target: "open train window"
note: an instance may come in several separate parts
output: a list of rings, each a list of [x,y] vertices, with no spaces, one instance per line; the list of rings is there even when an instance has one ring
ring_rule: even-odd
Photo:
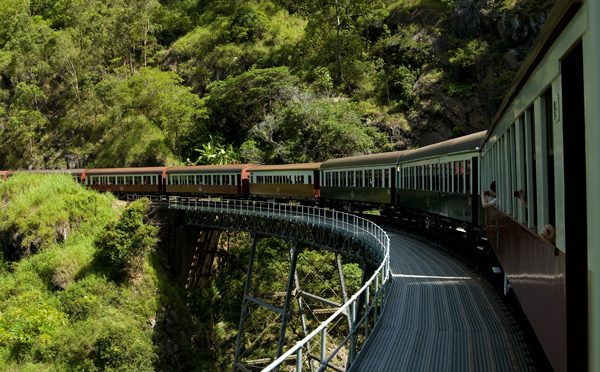
[[[509,135],[509,161],[508,165],[510,169],[509,176],[510,174],[510,184],[509,193],[513,195],[509,195],[511,202],[511,213],[513,217],[517,217],[518,215],[519,202],[518,198],[514,197],[514,191],[517,190],[517,179],[516,156],[516,145],[515,124],[513,123],[510,128]]]
[[[467,160],[465,163],[465,167],[466,185],[466,193],[469,194],[472,192],[473,188],[472,186],[473,182],[471,168],[471,160]]]
[[[547,180],[548,186],[548,195],[547,199],[548,211],[548,221],[551,225],[556,226],[555,209],[555,181],[554,158],[554,145],[553,122],[553,114],[552,110],[553,106],[552,97],[552,87],[545,92],[544,99],[546,134],[546,147],[547,151],[546,156]]]
[[[383,187],[386,188],[387,188],[391,187],[391,183],[389,179],[390,177],[390,172],[388,168],[384,169],[384,183]]]
[[[537,195],[536,154],[535,145],[536,141],[535,128],[535,120],[534,107],[530,107],[526,112],[526,134],[529,133],[528,150],[527,148],[529,161],[528,170],[528,188],[530,191],[530,195],[528,198],[528,206],[529,226],[537,230]]]

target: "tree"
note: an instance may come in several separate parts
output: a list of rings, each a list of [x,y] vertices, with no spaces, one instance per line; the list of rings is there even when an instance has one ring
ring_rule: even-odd
[[[4,152],[9,164],[17,164],[22,161],[30,167],[40,166],[43,162],[40,142],[44,139],[43,132],[48,123],[46,117],[42,114],[41,110],[47,99],[46,95],[35,85],[22,82],[17,84],[12,104],[9,107],[4,118],[5,124],[0,127],[0,134],[2,138],[2,147],[1,152]]]
[[[329,39],[322,34],[330,34],[333,28],[335,32],[335,47],[323,46],[322,50],[335,50],[335,80],[337,84],[341,84],[344,79],[342,72],[343,56],[352,52],[352,50],[343,50],[343,38],[356,33],[355,30],[359,30],[357,34],[362,34],[366,41],[364,45],[368,45],[368,41],[366,33],[361,31],[366,29],[371,22],[376,18],[382,18],[382,11],[385,9],[383,0],[327,0],[324,2],[320,0],[307,0],[299,2],[291,2],[283,1],[292,9],[307,17],[309,20],[307,35],[320,35],[321,43]],[[318,40],[313,38],[311,43],[314,48],[314,42]],[[365,48],[364,52],[368,52],[368,48]],[[359,56],[361,51],[357,50],[358,54]]]
[[[264,161],[270,163],[317,162],[339,157],[364,154],[377,150],[383,140],[382,136],[375,128],[366,126],[362,123],[360,115],[351,102],[337,102],[332,99],[320,99],[308,98],[295,101],[286,106],[282,106],[272,115],[266,118],[252,129],[250,141],[260,142],[265,150]],[[250,148],[248,144],[243,148]]]
[[[265,69],[254,69],[223,81],[211,83],[205,102],[209,112],[208,128],[211,132],[222,133],[224,141],[239,146],[247,136],[249,130],[258,123],[279,104],[290,100],[296,95],[297,91],[298,78],[292,75],[287,67],[277,67]]]
[[[111,150],[111,144],[115,144],[123,150],[116,151],[118,156],[110,158],[122,165],[143,165],[153,158],[126,155],[132,151],[149,154],[155,153],[153,164],[163,164],[172,160],[173,154],[177,154],[178,161],[182,162],[185,158],[191,156],[194,144],[204,139],[205,133],[202,123],[205,113],[200,99],[187,88],[181,85],[181,79],[174,73],[164,72],[154,68],[142,68],[140,72],[124,79],[118,76],[111,76],[97,85],[98,94],[104,107],[102,119],[105,130],[101,137],[103,142],[98,151],[105,154],[115,153],[115,146]]]

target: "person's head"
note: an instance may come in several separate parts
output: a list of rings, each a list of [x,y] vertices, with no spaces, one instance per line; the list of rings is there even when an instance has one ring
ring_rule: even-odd
[[[555,228],[550,224],[545,224],[542,230],[542,237],[548,241],[554,244],[555,243],[556,233]]]
[[[496,193],[496,181],[492,181],[490,185],[490,190],[494,193]]]

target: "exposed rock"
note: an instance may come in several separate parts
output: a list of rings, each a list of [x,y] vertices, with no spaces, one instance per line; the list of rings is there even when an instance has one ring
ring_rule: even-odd
[[[469,0],[460,0],[455,3],[455,7],[453,13],[450,18],[451,29],[460,37],[477,37],[482,35],[484,30],[483,27],[482,14],[480,8],[480,2]]]
[[[519,57],[519,53],[514,49],[510,49],[510,50],[506,52],[503,56],[503,60],[507,67],[511,69],[512,70],[516,70],[519,66],[521,62],[520,58]]]

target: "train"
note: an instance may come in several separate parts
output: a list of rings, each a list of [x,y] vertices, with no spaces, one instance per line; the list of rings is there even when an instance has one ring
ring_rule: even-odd
[[[426,227],[472,234],[486,243],[498,259],[505,278],[505,288],[514,292],[552,368],[556,371],[600,371],[600,343],[600,229],[596,224],[600,217],[600,77],[600,0],[557,0],[529,54],[518,71],[514,82],[487,130],[416,149],[333,159],[317,163],[278,165],[256,165],[248,164],[37,171],[28,172],[66,172],[89,188],[121,194],[156,194],[259,199],[313,204],[352,211],[379,210],[382,214],[416,220]],[[5,179],[20,171],[0,171],[0,179]]]
[[[234,164],[222,165],[136,167],[132,168],[100,168],[57,170],[21,170],[0,172],[0,177],[6,178],[19,173],[68,173],[79,182],[92,189],[102,192],[111,192],[119,195],[134,194],[193,195],[200,197],[223,197],[303,203],[357,212],[376,209],[385,213],[416,216],[425,215],[429,226],[437,226],[442,220],[446,227],[476,227],[480,225],[478,218],[481,214],[478,202],[477,162],[479,146],[486,132],[477,133],[412,150],[367,155],[330,160],[320,163],[273,165]]]

